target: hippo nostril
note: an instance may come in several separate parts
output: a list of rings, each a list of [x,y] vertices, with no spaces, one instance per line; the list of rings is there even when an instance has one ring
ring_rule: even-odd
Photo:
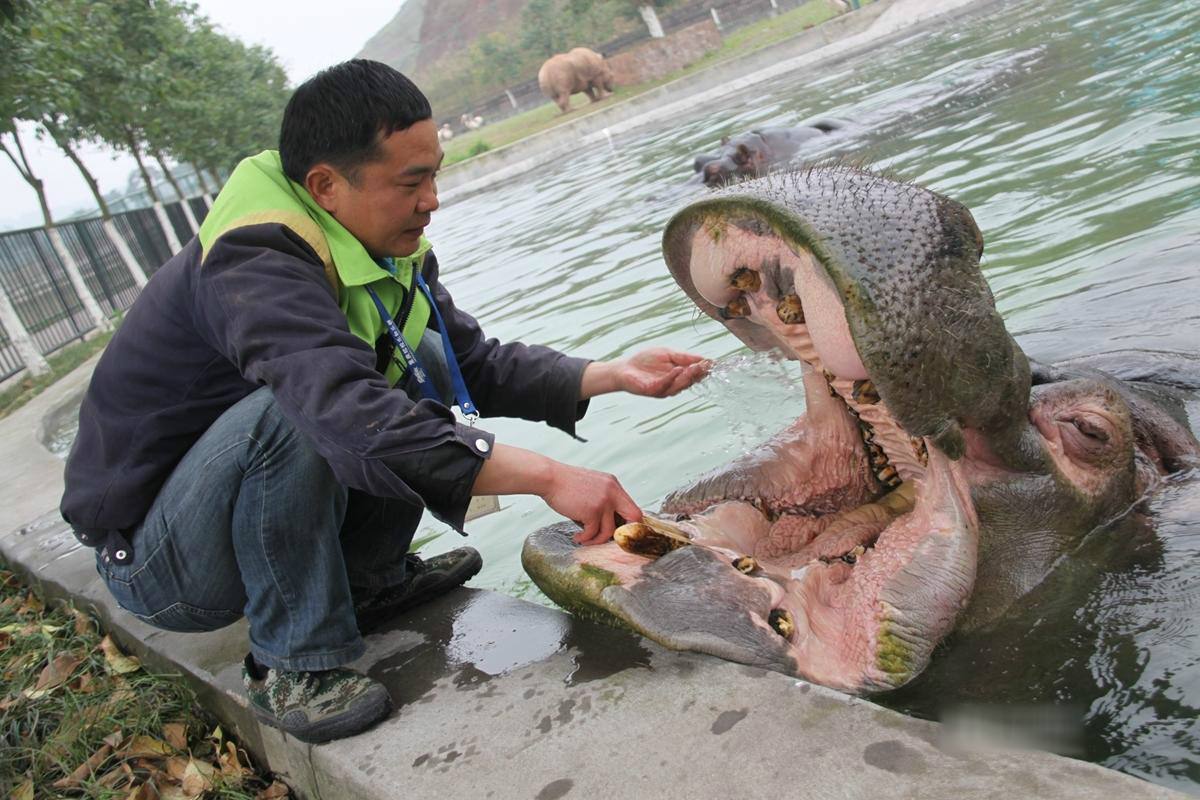
[[[748,302],[744,296],[739,295],[732,300],[724,307],[718,310],[718,315],[724,320],[746,317],[750,315],[750,307]]]
[[[744,266],[738,268],[733,272],[730,282],[733,287],[744,292],[757,292],[761,287],[762,281],[759,273]]]
[[[785,296],[780,300],[776,307],[777,314],[781,322],[788,325],[799,324],[803,324],[805,321],[803,310],[800,299],[796,294],[792,293]]]

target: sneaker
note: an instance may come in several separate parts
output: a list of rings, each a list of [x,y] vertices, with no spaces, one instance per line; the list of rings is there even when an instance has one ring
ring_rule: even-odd
[[[479,572],[482,566],[482,558],[474,548],[464,547],[423,560],[413,553],[407,556],[407,576],[405,582],[398,586],[385,588],[354,599],[354,608],[360,632],[365,633],[376,628],[396,615],[415,606],[433,599],[462,584]]]
[[[280,729],[307,743],[320,743],[361,733],[386,717],[392,709],[391,698],[384,686],[371,678],[349,670],[340,668],[313,672],[270,669],[261,670],[248,654],[243,665],[243,678],[251,709],[259,720],[266,724]]]

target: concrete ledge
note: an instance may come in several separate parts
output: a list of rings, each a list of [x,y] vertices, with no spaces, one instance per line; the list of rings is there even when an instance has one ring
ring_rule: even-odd
[[[1167,798],[1184,796],[1095,765],[1041,753],[973,753],[956,751],[937,726],[786,676],[694,654],[670,652],[635,635],[576,619],[562,612],[488,591],[462,589],[396,620],[391,629],[368,638],[368,653],[355,665],[387,685],[398,708],[385,723],[359,736],[314,748],[258,724],[247,709],[240,681],[240,661],[247,647],[244,621],[216,633],[183,635],[151,629],[117,607],[96,574],[92,551],[80,547],[55,510],[61,489],[62,464],[40,448],[35,421],[55,412],[91,373],[86,367],[0,425],[0,466],[23,465],[25,497],[6,484],[0,555],[48,594],[94,608],[114,637],[152,669],[182,674],[203,702],[265,766],[284,777],[300,798],[421,798],[748,797],[1095,798]],[[42,510],[15,527],[10,521],[38,502]]]
[[[392,629],[368,638],[369,652],[355,665],[387,685],[399,710],[380,726],[358,737],[313,747],[258,725],[246,707],[238,669],[246,647],[244,622],[212,634],[178,635],[150,628],[116,607],[95,573],[90,551],[79,548],[67,527],[50,515],[0,540],[0,552],[49,593],[96,609],[111,633],[153,669],[183,674],[207,705],[267,767],[282,775],[301,798],[335,798],[558,797],[916,797],[1165,798],[1180,795],[1097,766],[1041,753],[967,753],[942,740],[940,727],[786,676],[693,654],[670,652],[638,637],[492,592],[463,589],[396,620]]]

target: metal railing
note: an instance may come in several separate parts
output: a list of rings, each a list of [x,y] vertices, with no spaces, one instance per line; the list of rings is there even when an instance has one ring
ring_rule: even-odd
[[[84,336],[95,326],[50,239],[46,227],[0,233],[0,291],[4,292],[37,349],[45,356]],[[125,265],[98,217],[61,223],[55,226],[90,293],[105,315],[112,316],[126,310],[140,293],[130,269]],[[148,277],[173,255],[154,209],[144,208],[113,214],[116,230]],[[0,323],[0,380],[13,376],[25,367],[9,331]],[[169,220],[181,242],[187,242],[194,235],[178,201],[164,204]],[[199,224],[208,210],[203,198],[190,198],[189,205]]]

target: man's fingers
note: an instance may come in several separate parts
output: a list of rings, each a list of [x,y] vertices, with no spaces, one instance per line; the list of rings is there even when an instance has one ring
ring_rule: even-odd
[[[688,366],[705,361],[704,357],[694,354],[676,351],[670,351],[668,355],[671,363],[680,366]]]
[[[595,537],[598,532],[598,520],[594,517],[586,520],[582,531],[573,537],[574,541],[578,544],[589,544],[591,539]]]
[[[616,518],[614,513],[607,511],[601,515],[601,519],[598,538],[588,543],[590,544],[602,544],[612,539],[616,525]]]

